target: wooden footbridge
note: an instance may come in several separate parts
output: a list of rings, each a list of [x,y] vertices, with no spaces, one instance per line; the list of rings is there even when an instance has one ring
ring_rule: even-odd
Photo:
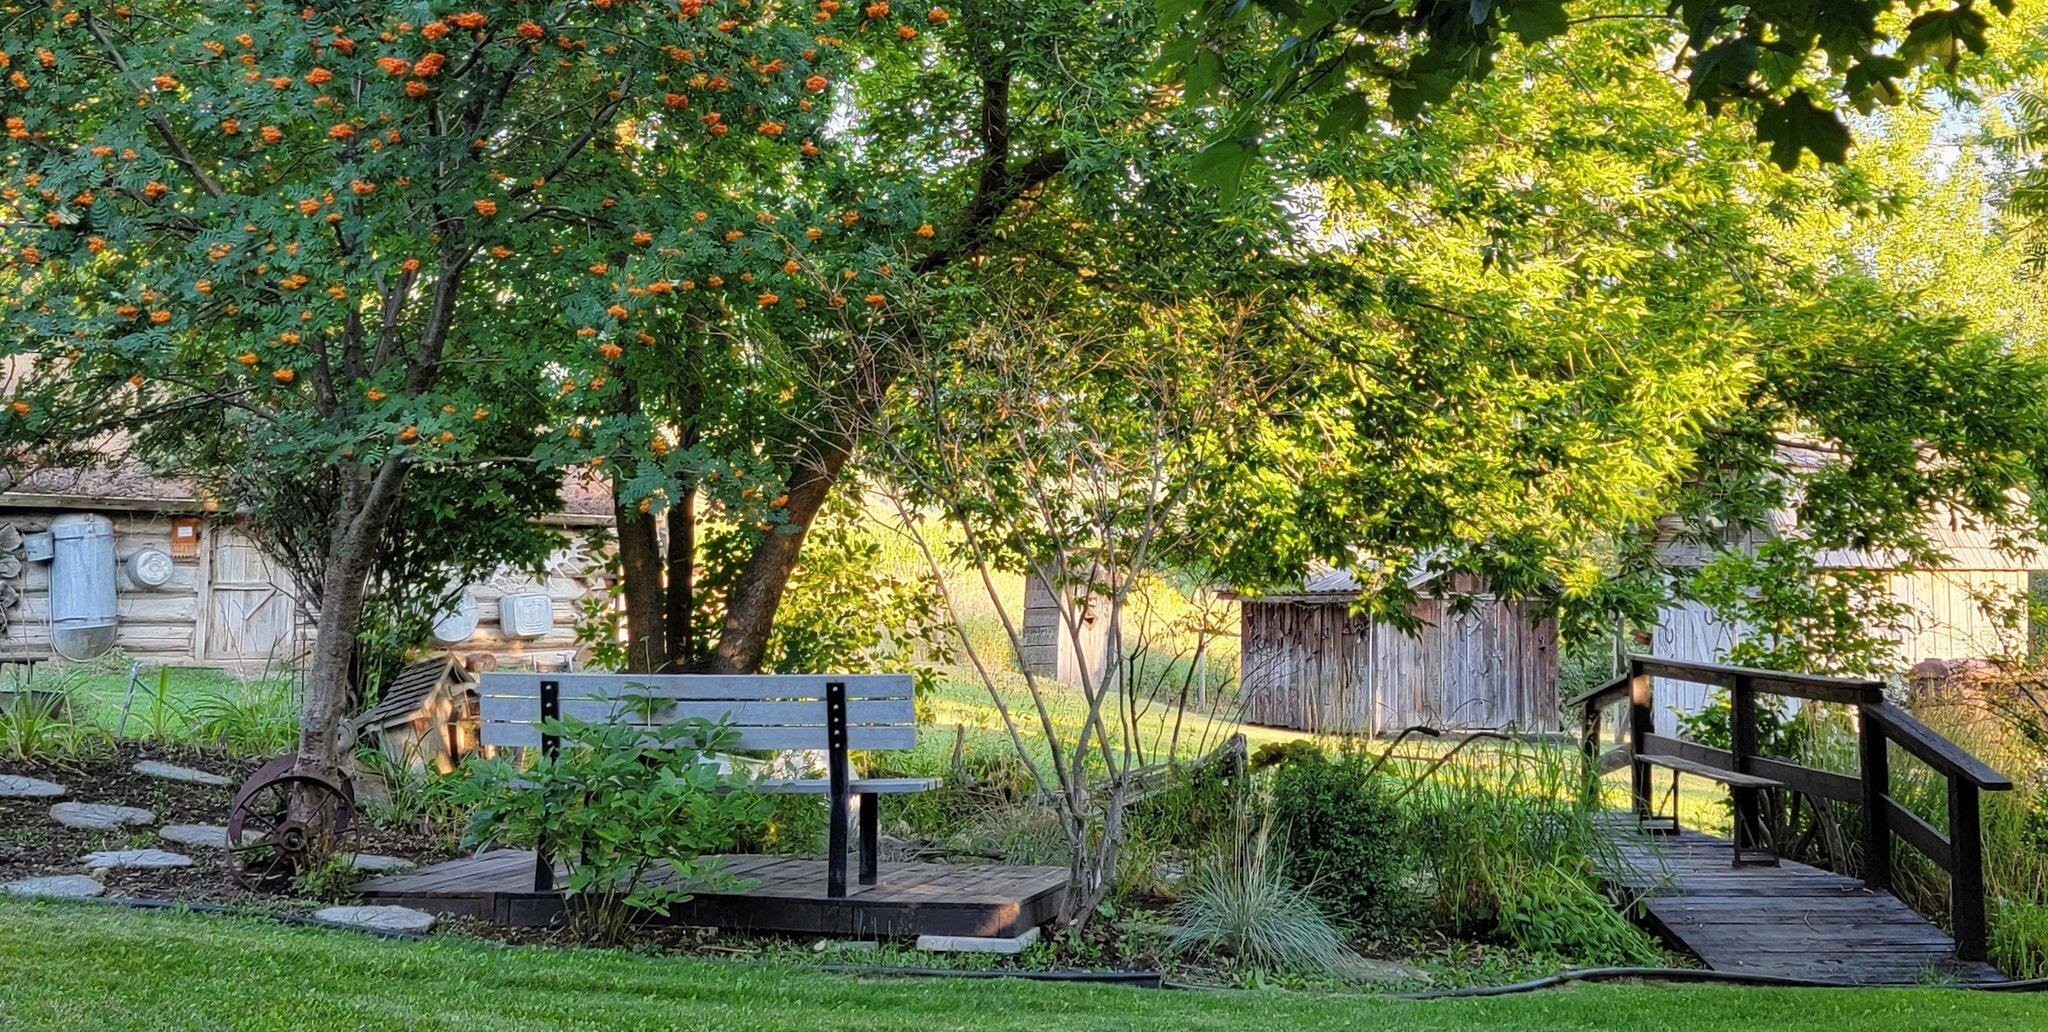
[[[1865,984],[1915,983],[1931,978],[1973,982],[2000,981],[2004,976],[1988,963],[1980,808],[1981,792],[2011,789],[2011,781],[1883,698],[1880,682],[1637,657],[1622,676],[1567,703],[1581,714],[1587,760],[1601,773],[1629,766],[1633,813],[1605,815],[1600,824],[1615,847],[1601,874],[1614,891],[1637,900],[1638,915],[1656,932],[1718,971]],[[1759,694],[1851,706],[1858,716],[1859,774],[1828,772],[1757,752],[1757,701]],[[1861,827],[1857,877],[1783,859],[1773,835],[1790,800],[1800,796],[1858,807]],[[1723,750],[1653,733],[1655,678],[1718,685],[1730,692],[1732,748]],[[1651,776],[1659,770],[1727,785],[1734,804],[1733,838],[1728,840],[1678,826],[1675,797],[1670,817],[1656,813]],[[1948,932],[1891,893],[1894,845],[1916,850],[1951,875]],[[1946,834],[1893,799],[1890,773],[1894,750],[1942,775],[1947,785]]]

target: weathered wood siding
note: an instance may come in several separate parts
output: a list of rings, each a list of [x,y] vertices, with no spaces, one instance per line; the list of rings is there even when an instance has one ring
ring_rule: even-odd
[[[1018,632],[1021,642],[1020,667],[1033,674],[1073,684],[1083,683],[1083,656],[1090,681],[1100,678],[1107,661],[1107,601],[1095,603],[1105,611],[1094,613],[1086,600],[1076,598],[1070,588],[1068,604],[1063,607],[1045,575],[1035,571],[1025,577],[1022,622]],[[1069,622],[1078,621],[1078,629]]]
[[[1241,604],[1243,718],[1250,722],[1320,732],[1389,734],[1418,723],[1444,728],[1512,727],[1548,731],[1558,728],[1556,630],[1554,621],[1531,619],[1529,605],[1482,598],[1466,614],[1455,613],[1449,600],[1423,599],[1415,610],[1425,624],[1415,635],[1350,613],[1347,601],[1246,601]]]
[[[11,522],[26,534],[47,530],[51,519],[65,512],[100,512],[112,521],[116,536],[117,648],[146,663],[250,667],[291,665],[299,660],[312,639],[306,615],[298,611],[290,578],[261,552],[230,516],[150,510],[102,510],[83,505],[73,508],[0,508],[0,522]],[[604,587],[598,563],[566,562],[539,581],[520,575],[500,576],[468,588],[480,607],[477,631],[450,651],[463,655],[490,654],[501,667],[558,669],[569,665],[580,650],[575,634],[579,603]],[[50,563],[28,563],[12,583],[22,598],[6,615],[7,628],[0,636],[0,652],[48,652]],[[173,558],[173,579],[161,588],[143,588],[129,580],[124,563],[135,552],[152,547],[171,553],[172,520],[181,514],[202,516],[195,556]],[[511,639],[500,630],[498,599],[510,591],[542,591],[550,595],[555,626],[534,639]]]
[[[1889,596],[1912,610],[1898,635],[1894,663],[1899,673],[1924,660],[1994,657],[2026,645],[2027,627],[2002,627],[1995,611],[2027,593],[2030,576],[2023,570],[1924,570],[1892,573],[1886,578]],[[1665,658],[1706,662],[1725,662],[1730,648],[1742,637],[1742,628],[1719,618],[1701,602],[1683,601],[1670,604],[1661,613],[1652,637],[1650,653]],[[1674,735],[1679,714],[1697,713],[1709,702],[1712,687],[1659,678],[1652,682],[1657,734]]]
[[[173,578],[161,588],[143,589],[129,580],[125,566],[127,556],[148,547],[171,551],[171,524],[169,515],[151,513],[106,512],[114,527],[117,559],[123,561],[116,578],[117,647],[148,661],[176,661],[192,657],[204,594],[204,567],[200,558],[174,560]],[[12,583],[21,596],[17,606],[7,612],[7,630],[0,637],[0,651],[41,653],[50,650],[50,562],[32,562]],[[51,518],[69,510],[0,510],[0,521],[11,522],[25,534],[48,531]]]

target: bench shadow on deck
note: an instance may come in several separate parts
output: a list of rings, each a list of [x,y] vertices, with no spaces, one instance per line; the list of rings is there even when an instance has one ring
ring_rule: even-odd
[[[667,924],[862,938],[917,935],[1014,936],[1052,920],[1063,900],[1067,876],[1065,868],[882,862],[878,885],[850,885],[844,898],[827,897],[825,860],[767,855],[728,856],[726,870],[746,881],[737,892],[699,892],[689,901],[671,909]],[[435,913],[475,917],[510,926],[539,926],[559,921],[563,907],[560,893],[533,890],[534,854],[523,850],[496,850],[403,873],[372,878],[353,887],[366,903],[403,905]]]
[[[1652,931],[1717,971],[1863,984],[1910,984],[1928,981],[1995,982],[2005,977],[1988,963],[1957,960],[1952,938],[1890,893],[1869,891],[1860,880],[1787,860],[1776,866],[1733,866],[1731,841],[1688,829],[1674,836],[1644,834],[1631,814],[1601,814],[1598,824],[1615,849],[1599,873],[1613,890],[1639,898],[1638,912]]]

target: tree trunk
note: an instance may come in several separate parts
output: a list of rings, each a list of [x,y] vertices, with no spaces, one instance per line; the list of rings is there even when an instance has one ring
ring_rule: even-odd
[[[821,444],[814,457],[799,463],[790,477],[786,510],[789,523],[763,536],[756,544],[727,597],[726,612],[717,646],[700,666],[708,673],[756,673],[764,656],[775,617],[804,540],[853,452],[853,436],[845,435]]]
[[[391,456],[373,473],[357,470],[358,482],[342,491],[322,572],[316,630],[301,713],[297,769],[329,776],[340,766],[340,728],[351,697],[351,672],[363,618],[367,581],[373,569],[407,469],[401,456]]]
[[[666,624],[668,651],[667,670],[686,669],[692,661],[695,644],[694,554],[696,545],[695,489],[685,486],[678,501],[668,511],[668,539],[666,563],[667,581],[667,620]]]
[[[622,567],[627,637],[627,673],[651,673],[661,668],[668,656],[662,598],[662,558],[659,547],[655,516],[639,511],[637,506],[615,501],[619,555]],[[619,481],[614,480],[614,491],[618,491]]]

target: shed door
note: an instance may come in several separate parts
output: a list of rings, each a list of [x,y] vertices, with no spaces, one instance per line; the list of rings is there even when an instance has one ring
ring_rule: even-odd
[[[217,521],[209,527],[213,537],[203,658],[222,661],[282,661],[294,658],[296,609],[289,587],[290,581],[239,528]]]

